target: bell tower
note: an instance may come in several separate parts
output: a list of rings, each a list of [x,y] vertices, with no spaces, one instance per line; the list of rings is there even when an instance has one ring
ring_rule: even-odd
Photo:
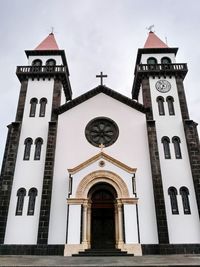
[[[166,244],[175,243],[179,244],[187,242],[191,243],[195,243],[199,242],[200,238],[193,229],[197,230],[197,226],[194,222],[198,217],[200,205],[199,199],[200,193],[197,181],[200,178],[197,173],[197,168],[196,163],[200,168],[200,161],[195,161],[194,156],[194,149],[198,150],[198,136],[195,123],[189,119],[189,117],[185,95],[183,81],[187,72],[187,65],[184,63],[176,63],[176,54],[179,48],[171,48],[156,36],[154,32],[150,31],[143,49],[138,49],[135,71],[135,76],[132,91],[132,98],[143,103],[146,109],[147,107],[146,119],[151,165],[157,222],[158,238],[160,244]],[[193,206],[193,212],[183,203],[185,199],[190,200],[190,207]],[[183,230],[190,229],[187,234]],[[182,239],[185,235],[185,240]]]
[[[47,244],[51,194],[52,186],[55,149],[58,117],[54,112],[54,110],[72,98],[72,93],[69,78],[69,72],[66,58],[64,50],[60,50],[52,32],[33,50],[25,50],[29,65],[17,67],[16,74],[21,84],[19,99],[15,122],[8,126],[9,129],[8,136],[1,173],[3,196],[1,216],[0,242],[6,244]],[[13,227],[15,227],[15,231],[13,233]]]

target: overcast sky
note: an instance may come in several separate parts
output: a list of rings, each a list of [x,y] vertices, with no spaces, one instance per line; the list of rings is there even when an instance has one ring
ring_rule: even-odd
[[[0,88],[1,103],[0,108],[0,163],[3,155],[7,132],[7,125],[14,121],[20,85],[15,73],[17,65],[26,65],[27,61],[24,51],[33,49],[50,33],[52,25],[55,30],[55,36],[60,49],[65,49],[70,73],[70,79],[74,97],[79,95],[97,86],[99,82],[94,76],[102,71],[109,76],[104,83],[112,89],[131,97],[131,92],[135,62],[138,48],[142,48],[147,37],[146,27],[155,24],[155,32],[164,42],[167,37],[168,47],[179,47],[177,62],[182,63],[188,63],[189,71],[185,79],[185,88],[191,119],[200,124],[200,86],[199,82],[200,74],[199,62],[200,58],[200,0],[194,0],[123,0],[4,0],[0,0],[0,75],[1,79]]]

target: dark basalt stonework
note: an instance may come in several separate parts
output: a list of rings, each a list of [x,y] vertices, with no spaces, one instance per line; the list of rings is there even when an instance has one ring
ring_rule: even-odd
[[[161,255],[178,254],[200,254],[200,244],[143,244],[142,247],[142,251],[143,255]]]
[[[64,245],[0,245],[0,255],[53,255],[51,256],[56,255],[63,256],[64,254]]]
[[[8,126],[8,134],[5,151],[4,155],[2,168],[0,180],[0,205],[1,203],[0,212],[0,244],[4,243],[4,239],[5,235],[7,220],[9,206],[11,193],[15,168],[17,155],[19,140],[21,129],[21,123],[19,122],[13,122],[12,124]]]

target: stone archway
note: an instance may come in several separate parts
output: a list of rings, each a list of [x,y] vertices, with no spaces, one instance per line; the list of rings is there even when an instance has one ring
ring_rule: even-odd
[[[89,196],[90,194],[90,190],[95,186],[99,184],[106,184],[113,188],[116,193],[114,204],[114,208],[115,240],[115,248],[120,248],[124,245],[123,238],[123,221],[122,216],[123,218],[122,209],[123,201],[128,201],[130,198],[128,189],[124,181],[116,174],[112,172],[108,171],[96,171],[89,174],[83,178],[78,187],[76,193],[76,200],[83,201],[83,224],[82,228],[83,236],[82,243],[85,248],[91,248],[91,200]]]
[[[113,186],[117,193],[117,197],[118,199],[125,198],[129,198],[129,192],[127,187],[125,183],[120,176],[110,171],[96,171],[89,174],[83,178],[78,187],[76,193],[76,198],[79,199],[87,199],[88,197],[88,193],[92,186],[96,184],[97,183],[104,182],[109,184]]]

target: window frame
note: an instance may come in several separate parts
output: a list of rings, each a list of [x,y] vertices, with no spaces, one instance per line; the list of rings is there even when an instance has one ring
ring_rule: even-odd
[[[16,210],[15,215],[18,216],[22,216],[23,214],[24,203],[24,199],[26,195],[26,189],[22,187],[23,188],[19,188],[17,191],[17,199]]]
[[[30,189],[28,194],[29,198],[28,206],[27,215],[29,216],[33,216],[35,211],[35,208],[36,198],[38,194],[38,190],[34,187]]]
[[[168,105],[168,111],[170,116],[176,115],[175,114],[174,103],[173,105],[174,101],[174,98],[171,96],[167,96],[166,101]]]
[[[32,138],[29,137],[25,139],[24,144],[25,145],[24,149],[24,153],[23,160],[30,160],[31,151],[31,147],[33,143],[33,142]]]
[[[158,111],[160,116],[164,116],[165,114],[164,102],[165,102],[164,98],[162,96],[158,96],[156,99],[156,100],[158,104]]]
[[[38,105],[38,99],[34,97],[35,98],[31,98],[30,101],[30,108],[29,117],[35,117],[36,113],[37,103]]]
[[[178,193],[176,188],[172,186],[168,188],[168,194],[170,198],[171,210],[172,214],[174,215],[178,215],[179,213],[178,204],[177,197]]]
[[[173,142],[174,148],[175,158],[178,159],[182,159],[181,147],[180,146],[181,141],[179,137],[178,136],[174,136],[172,139],[172,144]]]
[[[162,144],[163,142],[163,147],[164,155],[165,159],[171,159],[170,143],[170,141],[169,137],[165,136],[163,136],[161,140]]]
[[[47,98],[44,97],[40,99],[40,106],[39,117],[45,117],[46,109],[47,102]]]
[[[182,199],[183,211],[185,215],[190,215],[191,213],[190,203],[189,198],[189,189],[187,187],[183,186],[182,186],[179,191]]]
[[[43,139],[41,137],[37,137],[39,138],[36,138],[35,143],[35,147],[34,160],[40,160],[41,156],[41,152],[43,143]]]

